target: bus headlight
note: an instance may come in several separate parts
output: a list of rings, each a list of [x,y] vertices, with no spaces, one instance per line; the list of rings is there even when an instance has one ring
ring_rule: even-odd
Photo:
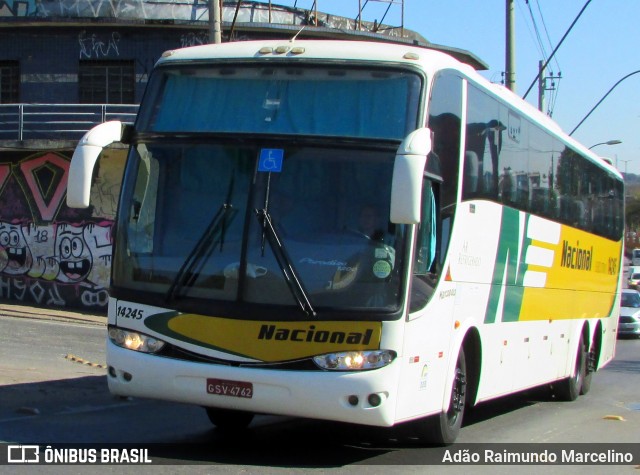
[[[316,356],[313,359],[315,364],[321,369],[339,371],[367,370],[381,368],[391,363],[397,356],[395,352],[390,350],[369,350],[365,351],[355,351],[334,353]]]
[[[164,342],[148,335],[141,333],[129,330],[114,327],[110,327],[108,333],[110,339],[114,344],[123,348],[146,353],[155,353],[161,350],[165,344]]]

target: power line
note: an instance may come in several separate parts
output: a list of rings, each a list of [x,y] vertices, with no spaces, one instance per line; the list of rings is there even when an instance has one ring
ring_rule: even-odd
[[[587,0],[587,1],[575,19],[554,50],[549,58],[545,62],[541,69],[545,69],[549,62],[553,57],[558,50],[585,10],[591,1],[592,0]],[[538,74],[536,76],[522,98],[525,99],[535,84],[538,79]]]
[[[539,52],[542,57],[545,57],[545,55],[537,41],[528,22],[525,22],[528,32],[531,37],[532,41],[536,46],[537,47]],[[521,4],[522,3],[517,3],[518,7],[523,15],[526,19],[526,12]]]
[[[548,79],[552,80],[551,87],[546,90],[551,90],[551,95],[549,100],[549,104],[547,108],[547,115],[551,117],[553,116],[553,112],[555,108],[558,95],[559,91],[560,82],[562,78],[561,73],[554,75],[552,71]]]
[[[546,114],[552,118],[559,93],[559,85],[561,78],[561,68],[557,57],[556,55],[553,59],[557,67],[558,72],[557,76],[551,71],[548,79],[551,79],[551,87],[547,88],[550,93]],[[545,32],[547,41],[550,47],[553,44],[547,27],[540,3],[540,0],[536,0],[537,10]],[[557,80],[557,86],[555,85]]]
[[[547,59],[547,54],[538,28],[537,23],[532,10],[531,5],[528,0],[526,0],[526,3],[530,17],[532,22],[536,37],[543,59]]]
[[[539,0],[536,0],[536,2],[540,18],[546,35],[549,46],[553,44],[551,40],[541,8]],[[559,63],[556,57],[554,60],[559,72],[561,69]]]

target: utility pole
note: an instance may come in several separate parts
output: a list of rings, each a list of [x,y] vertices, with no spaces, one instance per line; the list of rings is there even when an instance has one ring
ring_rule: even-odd
[[[218,44],[222,42],[221,37],[221,19],[220,0],[208,0],[209,4],[209,42],[213,44]]]
[[[628,162],[633,161],[630,159],[626,159],[628,160],[621,160],[619,161],[624,162],[625,166],[624,173],[625,179],[627,175],[627,166]],[[618,162],[617,155],[616,156],[616,163]]]
[[[539,67],[538,88],[539,92],[538,99],[538,111],[544,112],[545,91],[546,87],[545,68],[544,61],[540,60],[539,63]]]
[[[510,90],[515,92],[516,87],[515,68],[515,25],[514,4],[514,0],[506,0],[506,40],[505,63],[505,86]]]

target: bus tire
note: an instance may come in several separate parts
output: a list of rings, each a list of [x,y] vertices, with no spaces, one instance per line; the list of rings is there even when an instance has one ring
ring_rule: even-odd
[[[598,323],[587,357],[586,375],[581,390],[581,394],[583,395],[589,392],[591,385],[593,373],[597,372],[601,348],[602,328]]]
[[[597,363],[597,358],[596,339],[592,344],[591,348],[587,354],[586,361],[585,370],[585,374],[580,391],[580,395],[584,395],[589,392],[591,385],[593,373],[595,372]]]
[[[437,415],[429,417],[420,422],[422,435],[425,442],[441,445],[453,444],[458,436],[463,420],[467,397],[468,381],[466,361],[464,351],[461,347],[457,361],[452,384],[452,390],[450,399],[448,409]]]
[[[586,395],[589,391],[591,386],[591,382],[593,373],[589,371],[587,371],[584,377],[580,390],[580,395]]]
[[[252,421],[254,417],[253,413],[228,409],[210,408],[205,408],[209,419],[219,430],[232,432],[235,431],[240,431],[246,429]]]
[[[587,352],[584,337],[581,337],[576,354],[575,362],[572,376],[560,381],[555,387],[555,394],[558,399],[565,401],[572,401],[576,400],[583,389],[584,382],[587,375]]]

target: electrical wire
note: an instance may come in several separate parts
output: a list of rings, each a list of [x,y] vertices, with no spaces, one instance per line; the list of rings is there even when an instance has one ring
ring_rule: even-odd
[[[535,0],[538,8],[539,15],[549,44],[552,48],[553,43],[551,40],[541,8],[539,0]],[[556,64],[557,68],[558,71],[562,71],[559,63],[557,57],[553,57]]]
[[[548,105],[546,113],[549,117],[553,117],[553,112],[558,98],[561,75],[555,76],[551,70],[550,75],[552,78],[552,87],[545,89],[550,92],[548,101]],[[536,0],[539,17],[544,29],[548,43],[552,47],[553,44],[551,40],[541,7],[540,0]],[[560,74],[561,68],[557,56],[554,56],[553,59],[557,67],[557,70]],[[546,80],[545,85],[546,87]]]
[[[534,29],[537,42],[540,53],[541,52],[543,60],[546,60],[548,55],[547,54],[541,36],[537,23],[537,22],[530,4],[529,0],[525,0],[531,21]]]
[[[573,28],[592,0],[587,0],[585,4],[566,32],[565,33],[560,41],[551,54],[551,57],[553,57],[564,41]],[[525,99],[537,81],[537,77],[533,79],[531,84],[525,93],[521,98]],[[547,66],[549,60],[546,60],[543,67]]]
[[[546,43],[541,33],[537,18],[538,16],[539,20],[542,24],[546,36],[546,40],[551,46],[551,41],[539,0],[536,0],[537,9],[537,17],[533,9],[529,0],[525,0],[525,2],[527,9],[535,34],[534,43],[537,47],[540,54],[544,62],[547,62],[548,57],[547,50],[545,45]],[[549,91],[547,98],[547,107],[545,113],[549,116],[553,116],[553,111],[557,100],[558,90],[555,86],[555,81],[553,87],[547,87],[547,78],[545,75],[544,82],[545,91]],[[555,62],[559,69],[559,62],[554,58]],[[531,34],[531,29],[527,23],[527,25]],[[553,72],[549,74],[553,77]]]

